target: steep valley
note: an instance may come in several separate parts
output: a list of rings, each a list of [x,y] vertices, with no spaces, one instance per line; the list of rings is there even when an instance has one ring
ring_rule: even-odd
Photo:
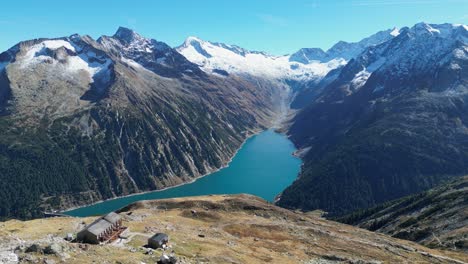
[[[271,126],[279,114],[280,89],[286,89],[277,83],[259,78],[248,80],[234,76],[223,78],[207,74],[164,43],[145,38],[130,30],[121,27],[114,36],[94,40],[89,37],[76,35],[59,39],[44,39],[22,42],[0,56],[6,65],[1,72],[0,93],[2,97],[0,125],[2,132],[0,143],[0,218],[28,218],[41,216],[44,210],[59,209],[132,193],[163,188],[184,182],[214,170],[226,164],[248,135]]]
[[[304,48],[290,55],[277,56],[189,36],[182,45],[173,48],[163,42],[144,37],[121,26],[114,35],[96,38],[75,34],[67,37],[37,39],[20,42],[0,55],[0,221],[0,263],[140,263],[155,263],[162,254],[175,254],[181,263],[457,263],[467,263],[468,90],[468,25],[419,23],[414,26],[381,31],[357,42],[339,42],[326,51],[315,48]],[[42,218],[44,214],[101,202],[105,203],[75,216],[92,216],[117,209],[129,231],[111,244],[89,245],[65,241],[64,236],[74,235],[95,217],[66,217]],[[283,133],[281,148],[266,139],[261,149],[244,156],[240,165],[233,158],[249,137],[263,131],[263,136],[274,135],[273,128]],[[170,248],[164,251],[145,248],[148,237],[157,232],[170,234]],[[224,174],[230,181],[211,175],[218,185],[210,186],[202,179],[193,185],[185,184],[226,166],[231,161],[233,171]],[[259,164],[276,163],[269,169],[256,174]],[[166,192],[151,192],[180,185]],[[251,189],[274,190],[267,193],[256,192]],[[257,194],[275,203],[271,203],[250,194]],[[283,171],[280,166],[292,166]]]
[[[0,126],[3,133],[0,143],[0,188],[5,191],[0,194],[0,218],[32,218],[41,216],[43,211],[65,209],[123,195],[159,189],[184,183],[226,165],[241,144],[249,135],[270,127],[280,128],[291,115],[289,105],[300,84],[313,83],[335,69],[342,67],[350,57],[340,42],[323,61],[298,59],[299,56],[274,56],[261,52],[249,51],[237,46],[205,41],[190,36],[184,44],[174,49],[162,42],[146,38],[129,29],[120,27],[113,36],[102,36],[96,40],[88,36],[74,35],[62,38],[23,41],[0,55]],[[391,37],[390,31],[384,31],[352,48],[354,54],[368,46],[379,43]]]

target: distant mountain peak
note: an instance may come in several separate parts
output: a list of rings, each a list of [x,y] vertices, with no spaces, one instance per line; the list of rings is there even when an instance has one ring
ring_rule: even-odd
[[[326,52],[319,48],[301,48],[300,50],[290,56],[289,61],[294,62],[292,61],[299,62],[305,64],[307,64],[314,60],[319,61],[323,61],[327,56]]]
[[[431,26],[430,24],[423,22],[421,22],[416,24],[410,29],[414,32],[419,33],[440,33],[440,30]]]
[[[293,61],[305,64],[309,64],[313,61],[327,62],[331,61],[335,59],[343,59],[348,61],[356,57],[363,52],[366,48],[380,44],[389,40],[399,35],[400,33],[400,29],[396,28],[380,31],[358,42],[339,41],[329,49],[326,52],[321,49],[315,48],[304,48],[295,53],[290,56],[290,61]]]
[[[466,34],[468,27],[462,24],[452,24],[448,23],[440,24],[432,24],[421,22],[416,24],[412,27],[407,29],[409,33],[415,36],[429,35],[433,35],[444,38],[448,38],[459,37],[458,34]],[[462,39],[466,42],[466,36]]]
[[[190,36],[188,37],[187,37],[184,43],[185,44],[189,44],[195,42],[206,42],[198,37],[194,36]]]
[[[207,58],[211,58],[213,56],[202,47],[205,46],[207,42],[204,41],[197,37],[193,36],[189,36],[180,47],[176,48],[179,52],[185,49],[187,49],[191,47],[193,47],[193,49],[201,55]]]
[[[133,30],[125,27],[119,27],[115,34],[112,37],[118,39],[127,43],[130,43],[136,40],[139,40],[144,39],[144,38]]]

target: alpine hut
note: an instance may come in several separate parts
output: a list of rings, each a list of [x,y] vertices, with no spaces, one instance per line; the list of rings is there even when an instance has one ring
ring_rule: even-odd
[[[168,235],[163,233],[156,233],[156,234],[149,238],[148,241],[148,246],[151,248],[156,249],[161,248],[168,243],[169,239]]]
[[[87,243],[94,244],[98,244],[102,242],[106,242],[116,236],[116,234],[120,233],[122,229],[122,221],[121,216],[113,212],[99,218],[89,225],[87,226],[81,231],[77,235],[77,241]]]

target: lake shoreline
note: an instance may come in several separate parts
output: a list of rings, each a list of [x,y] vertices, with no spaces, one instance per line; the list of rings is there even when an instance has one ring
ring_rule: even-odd
[[[125,195],[113,197],[108,199],[102,200],[88,204],[79,206],[71,207],[67,209],[56,212],[57,213],[67,215],[67,212],[73,211],[78,209],[95,205],[105,202],[118,199],[151,193],[165,191],[174,188],[193,183],[200,179],[210,175],[228,167],[238,153],[249,139],[265,131],[273,129],[274,128],[269,128],[255,132],[254,132],[246,137],[230,158],[226,163],[226,164],[218,168],[199,176],[195,177],[191,180],[183,183],[155,190],[141,192]],[[72,217],[74,216],[68,215]]]

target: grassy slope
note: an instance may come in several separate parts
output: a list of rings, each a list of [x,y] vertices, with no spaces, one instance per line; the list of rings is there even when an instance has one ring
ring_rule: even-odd
[[[463,260],[468,260],[468,255],[461,253],[429,249],[412,242],[397,239],[384,235],[326,220],[313,215],[294,212],[271,205],[256,197],[245,195],[236,196],[208,196],[139,202],[121,211],[125,225],[130,228],[130,239],[117,245],[91,246],[86,250],[80,249],[79,244],[71,244],[60,239],[67,233],[79,231],[83,222],[90,223],[94,218],[65,218],[41,219],[24,222],[13,220],[1,223],[0,240],[0,252],[9,252],[21,239],[26,246],[35,243],[44,246],[54,241],[66,247],[63,257],[34,253],[20,253],[20,258],[32,260],[52,259],[69,263],[87,263],[105,261],[125,263],[154,263],[162,253],[158,252],[148,256],[141,246],[145,245],[148,236],[156,232],[166,232],[170,237],[170,245],[179,259],[186,263],[208,262],[213,263],[297,263],[302,260],[311,263],[322,263],[326,261],[368,263],[374,261],[381,261],[391,263],[401,263],[407,261],[422,263],[459,263]],[[192,215],[191,210],[197,210],[197,215]]]

